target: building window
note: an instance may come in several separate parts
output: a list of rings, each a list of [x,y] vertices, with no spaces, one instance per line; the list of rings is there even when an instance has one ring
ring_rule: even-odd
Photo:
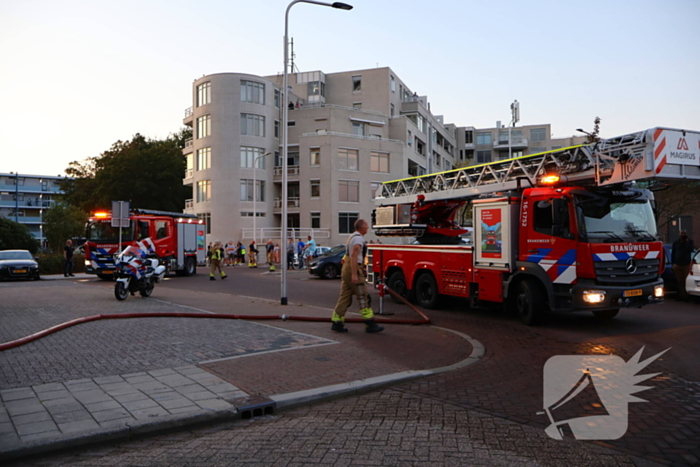
[[[348,202],[359,202],[359,181],[355,180],[339,180],[339,201]]]
[[[280,106],[280,91],[276,89],[274,91],[274,106],[277,108],[281,107]]]
[[[186,163],[186,171],[185,178],[189,178],[193,176],[194,166],[194,158],[192,153],[188,153],[185,157]]]
[[[206,234],[211,234],[211,214],[209,213],[198,213],[197,216],[199,219],[204,221],[205,225],[205,230]]]
[[[310,151],[310,165],[313,166],[319,166],[320,164],[320,148],[311,148]]]
[[[395,92],[396,90],[396,84],[394,76],[391,76],[390,74],[390,88],[391,92]]]
[[[259,212],[255,211],[257,212],[242,212],[240,213],[241,217],[266,217],[266,213],[264,212]]]
[[[362,108],[362,103],[360,102],[353,102],[353,106],[352,104],[353,109],[358,109],[358,110]]]
[[[370,195],[370,199],[375,199],[377,195],[381,188],[382,184],[381,182],[371,182],[370,185],[371,190]]]
[[[197,139],[207,137],[211,135],[211,115],[206,115],[201,117],[197,118]]]
[[[415,139],[416,143],[415,150],[418,154],[424,155],[424,149],[425,145],[424,144],[420,139],[416,138]]]
[[[260,104],[265,104],[264,93],[265,95],[265,85],[254,81],[241,80],[241,101],[246,102]]]
[[[390,116],[393,117],[395,112],[395,108],[394,104],[390,104]]]
[[[317,212],[312,212],[311,214],[310,212],[311,222],[311,228],[316,229],[320,229],[321,227],[321,213]]]
[[[530,130],[530,138],[532,142],[541,142],[546,141],[546,135],[545,128],[534,128]]]
[[[354,135],[361,136],[365,136],[365,124],[360,122],[352,122],[352,134]]]
[[[197,86],[197,107],[208,104],[211,102],[210,92],[211,88],[211,82],[207,82]]]
[[[244,135],[256,136],[265,137],[265,117],[260,115],[243,113],[241,116],[241,134]]]
[[[280,122],[277,120],[275,120],[274,123],[274,136],[275,138],[279,138],[280,128]]]
[[[288,119],[288,127],[293,126],[295,126],[295,121],[291,120],[293,121],[289,121]]]
[[[320,180],[310,180],[310,197],[313,198],[319,198],[321,195],[320,184],[321,184]]]
[[[350,234],[354,232],[354,225],[359,217],[359,213],[354,212],[339,212],[339,234]]]
[[[362,87],[361,85],[362,81],[361,76],[353,76],[352,78],[353,88],[353,92],[357,91],[361,91]]]
[[[407,130],[407,144],[408,146],[412,146],[413,142],[412,132],[409,130]]]
[[[476,151],[477,161],[475,162],[480,163],[486,163],[491,162],[491,153],[490,149],[485,151]]]
[[[308,96],[319,96],[325,97],[325,83],[320,81],[312,81],[307,83],[307,90]],[[315,99],[311,97],[309,97],[308,101],[318,101],[318,98]]]
[[[477,138],[476,144],[479,145],[489,145],[492,143],[491,134],[490,132],[477,132],[476,136]]]
[[[207,148],[198,149],[196,155],[197,153],[196,160],[196,170],[198,171],[208,169],[211,167],[211,147],[205,147]]]
[[[264,149],[255,147],[248,147],[242,146],[240,155],[241,167],[246,168],[253,168],[255,160],[257,157],[257,169],[265,169],[265,157],[258,157],[264,155]]]
[[[241,201],[253,201],[254,197],[256,202],[265,202],[265,181],[256,180],[256,187],[254,190],[254,180],[250,179],[240,179],[241,187]]]
[[[196,202],[200,203],[201,202],[208,202],[211,198],[211,180],[205,180],[197,182],[196,197]]]
[[[474,136],[474,132],[471,130],[465,130],[465,144],[473,144],[474,142],[473,138]]]
[[[358,150],[351,149],[339,148],[338,151],[339,169],[344,170],[349,170],[358,171]]]
[[[371,152],[370,164],[371,168],[371,172],[382,173],[389,173],[389,153],[375,152]]]

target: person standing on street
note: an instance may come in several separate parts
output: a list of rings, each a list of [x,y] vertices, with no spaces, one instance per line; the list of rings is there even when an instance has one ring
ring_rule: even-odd
[[[307,242],[304,248],[305,256],[305,267],[309,267],[311,261],[315,255],[317,246],[315,241],[310,234],[307,238]]]
[[[305,245],[301,238],[299,238],[297,244],[296,243],[297,251],[297,256],[298,266],[300,270],[303,266],[303,253]]]
[[[74,249],[72,245],[72,240],[68,239],[64,248],[64,262],[65,260],[64,269],[64,277],[74,277],[73,270],[73,259]]]
[[[248,263],[249,268],[257,268],[257,255],[258,251],[256,247],[256,243],[254,239],[248,248],[249,258],[249,265]]]
[[[360,308],[360,312],[365,324],[365,332],[370,333],[377,333],[383,331],[383,327],[378,325],[374,320],[374,314],[370,304],[370,298],[366,286],[366,267],[365,260],[367,252],[366,242],[364,236],[369,228],[369,224],[364,219],[359,219],[354,223],[355,232],[351,235],[346,244],[346,251],[341,272],[341,288],[340,295],[332,315],[332,331],[343,333],[349,331],[344,326],[345,316],[347,309],[352,302],[353,295],[357,295]]]
[[[266,260],[268,265],[272,264],[274,260],[273,253],[274,249],[274,245],[271,239],[270,238],[266,244]]]
[[[693,240],[689,238],[685,230],[681,230],[679,239],[673,242],[671,255],[672,269],[677,280],[678,288],[678,293],[677,300],[688,301],[689,297],[686,288],[686,280],[690,272],[692,255],[694,248]]]
[[[211,261],[210,272],[210,280],[215,280],[215,271],[218,269],[222,280],[227,278],[226,274],[222,268],[222,261],[224,258],[224,250],[223,246],[220,241],[217,240],[214,244],[211,251],[211,256],[210,263]]]
[[[290,238],[289,237],[286,251],[287,263],[287,268],[288,270],[293,268],[294,258],[294,250],[295,248],[294,243],[292,238]]]
[[[234,246],[232,241],[229,241],[225,248],[226,260],[226,266],[230,267],[234,266],[235,254],[235,246]]]

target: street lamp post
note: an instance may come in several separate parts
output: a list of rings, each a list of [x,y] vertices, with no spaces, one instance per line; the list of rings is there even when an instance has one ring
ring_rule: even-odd
[[[253,169],[254,181],[253,206],[254,210],[253,231],[253,240],[257,245],[256,238],[256,224],[257,212],[256,208],[257,196],[257,181],[256,172],[258,161],[259,159],[272,154],[269,152],[256,156],[254,159]]]
[[[288,103],[291,102],[289,94],[288,73],[288,22],[289,12],[292,6],[298,3],[307,3],[330,7],[345,10],[351,10],[353,6],[339,2],[328,3],[312,0],[294,0],[288,6],[285,13],[284,46],[284,85],[283,94],[285,97],[283,108],[283,137],[282,152],[281,156],[283,161],[282,168],[282,215],[281,224],[282,244],[286,246],[287,238],[288,209],[287,202],[288,192],[287,188],[288,178],[287,169],[288,163],[287,159],[288,139]],[[281,305],[287,305],[287,269],[283,266],[281,273]]]

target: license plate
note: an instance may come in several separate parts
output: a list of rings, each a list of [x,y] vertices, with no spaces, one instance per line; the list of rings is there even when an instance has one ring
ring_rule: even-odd
[[[14,273],[27,273],[27,270],[25,269],[16,269],[15,268]]]
[[[106,270],[102,271],[102,274],[108,275],[109,274],[113,274],[113,271],[111,270]],[[640,293],[641,295],[641,292]]]
[[[624,291],[623,296],[626,297],[641,296],[642,294],[642,289],[633,289],[635,290],[630,290]]]

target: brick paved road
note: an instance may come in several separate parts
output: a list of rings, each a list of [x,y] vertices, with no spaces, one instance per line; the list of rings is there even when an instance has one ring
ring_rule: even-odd
[[[173,367],[253,353],[328,344],[334,341],[301,333],[283,330],[262,324],[247,321],[176,318],[143,318],[139,319],[100,320],[72,327],[20,347],[0,352],[0,389],[5,389],[84,378],[91,378]],[[113,314],[174,311],[190,313],[192,309],[174,309],[173,305],[156,299],[143,299],[133,296],[123,302],[116,301],[109,288],[89,286],[75,282],[43,282],[18,284],[2,288],[2,304],[0,308],[0,342],[5,342],[26,336],[72,319],[99,314]]]
[[[304,466],[321,465],[344,466],[563,466],[637,466],[629,456],[595,445],[571,441],[555,441],[546,437],[541,430],[421,396],[389,390],[293,410],[278,417],[268,417],[155,437],[143,440],[37,459],[22,461],[23,466],[229,466]]]

